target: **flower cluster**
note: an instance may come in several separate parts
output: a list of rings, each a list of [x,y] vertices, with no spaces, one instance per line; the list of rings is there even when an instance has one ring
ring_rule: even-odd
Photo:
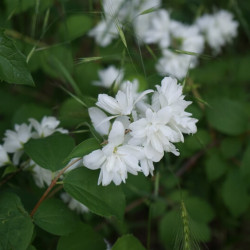
[[[4,141],[3,145],[0,145],[0,167],[5,165],[12,164],[17,166],[22,165],[21,158],[24,152],[23,147],[24,145],[29,139],[34,138],[34,139],[46,137],[51,135],[56,132],[62,133],[64,134],[69,132],[62,128],[58,128],[59,122],[56,118],[51,116],[50,117],[44,116],[40,122],[33,118],[29,118],[29,124],[24,123],[19,125],[17,123],[14,127],[14,130],[7,130],[5,133]],[[34,181],[36,185],[40,188],[51,185],[51,182],[57,173],[54,173],[50,170],[41,167],[37,164],[31,159],[27,161],[23,162],[24,170],[31,170]],[[68,203],[70,208],[79,212],[85,212],[89,210],[85,206],[68,195],[64,194],[61,198],[62,198],[64,202]],[[70,171],[79,166],[79,161],[66,170]],[[8,154],[13,154],[12,163]]]
[[[103,0],[104,18],[95,28],[90,31],[89,35],[95,37],[97,44],[104,47],[110,44],[114,38],[119,37],[119,30],[117,26],[126,29],[126,24],[131,23],[135,32],[136,39],[139,43],[152,44],[157,44],[162,51],[162,55],[156,65],[156,69],[159,74],[163,76],[170,75],[182,80],[187,74],[188,70],[197,66],[198,62],[198,56],[203,53],[206,41],[216,55],[220,51],[222,46],[231,41],[237,34],[238,21],[233,20],[233,15],[229,12],[225,10],[221,10],[212,15],[205,14],[197,19],[193,24],[186,24],[170,18],[170,12],[165,9],[160,8],[161,4],[161,0],[154,0],[136,1],[132,0],[128,1],[121,0],[117,1],[111,0]]]
[[[151,90],[147,90],[141,93],[135,93],[131,82],[127,81],[125,85],[125,90],[119,90],[115,98],[104,94],[99,94],[96,106],[89,108],[89,114],[94,127],[99,134],[107,138],[102,149],[98,149],[83,157],[83,165],[92,170],[100,169],[98,184],[107,185],[113,181],[117,185],[126,181],[129,172],[135,176],[139,172],[143,172],[145,176],[153,175],[154,166],[154,162],[159,162],[164,155],[164,152],[171,152],[176,155],[180,155],[173,143],[184,141],[183,133],[192,134],[197,132],[196,124],[197,120],[191,117],[191,114],[185,111],[186,107],[192,103],[188,101],[185,101],[182,92],[182,87],[175,78],[166,77],[161,81],[161,85],[157,85],[155,91]],[[151,92],[151,102],[148,96]]]

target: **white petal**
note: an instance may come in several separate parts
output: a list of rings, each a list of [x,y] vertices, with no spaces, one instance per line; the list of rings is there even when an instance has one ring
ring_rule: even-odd
[[[123,125],[120,121],[115,121],[110,132],[108,139],[109,143],[111,143],[116,146],[117,146],[123,143],[124,139],[125,131],[125,129]]]
[[[96,150],[87,155],[83,157],[83,165],[90,169],[94,170],[100,168],[101,166],[104,162],[106,158],[103,153],[102,150],[98,149],[100,150]]]
[[[89,115],[96,131],[102,135],[107,135],[109,131],[110,126],[110,122],[109,121],[103,122],[107,117],[107,116],[103,111],[98,108],[94,107],[92,107],[88,109]],[[102,124],[99,126],[97,125]]]
[[[115,98],[111,97],[106,94],[99,94],[98,97],[98,103],[97,101],[96,105],[109,113],[114,115],[121,114],[121,109]]]

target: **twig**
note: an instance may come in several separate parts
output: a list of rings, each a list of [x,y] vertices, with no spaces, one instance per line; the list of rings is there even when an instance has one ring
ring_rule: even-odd
[[[20,167],[20,168],[16,170],[16,171],[9,175],[4,179],[0,182],[0,186],[2,186],[3,185],[16,175],[18,173],[22,171],[23,169],[23,167]]]
[[[33,217],[38,208],[47,196],[52,188],[55,186],[57,181],[64,172],[70,167],[78,161],[82,159],[80,158],[77,159],[73,161],[60,171],[58,175],[53,179],[50,185],[44,193],[33,209],[30,214],[31,217]]]
[[[175,175],[178,177],[182,176],[185,172],[189,171],[195,164],[201,156],[205,154],[206,150],[216,145],[217,143],[216,141],[212,143],[205,148],[198,152],[194,155],[177,171]]]

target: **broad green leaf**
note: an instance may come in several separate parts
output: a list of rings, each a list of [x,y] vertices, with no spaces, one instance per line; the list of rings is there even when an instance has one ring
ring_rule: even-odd
[[[250,176],[250,145],[248,145],[247,149],[245,151],[242,159],[241,168],[241,172],[243,175],[244,176]]]
[[[247,189],[238,169],[234,169],[229,172],[227,177],[222,187],[222,197],[224,201],[225,204],[233,216],[237,217],[244,213],[247,209],[249,205],[249,197],[247,193]]]
[[[219,154],[215,152],[212,152],[206,160],[205,163],[206,174],[209,181],[211,181],[215,180],[219,178],[227,171],[228,167],[228,165],[226,161],[221,158]]]
[[[96,250],[105,249],[106,245],[103,238],[88,225],[81,223],[79,223],[79,224],[75,231],[72,232],[68,235],[67,235],[60,237],[59,242],[58,240],[57,250],[81,250],[86,249]]]
[[[31,159],[40,166],[44,168],[48,169],[54,172],[64,167],[65,167],[64,160],[69,154],[72,150],[74,146],[74,140],[70,136],[63,134],[59,134],[57,133],[45,138],[35,139],[31,139],[24,145],[24,149]]]
[[[8,16],[11,17],[12,15],[20,13],[25,11],[29,9],[30,8],[35,6],[36,2],[35,0],[5,0],[5,2],[7,9]]]
[[[239,138],[234,138],[228,137],[224,139],[223,139],[220,146],[220,149],[222,153],[225,158],[230,158],[235,156],[240,152],[241,146],[241,142]]]
[[[38,120],[40,122],[43,117],[52,115],[51,109],[46,108],[42,106],[39,106],[33,103],[29,103],[31,104],[25,104],[20,107],[15,113],[12,119],[12,123],[13,125],[16,124],[27,123],[29,118],[33,118]]]
[[[59,33],[61,36],[62,37],[68,40],[72,40],[81,36],[85,34],[92,26],[92,19],[85,15],[81,14],[75,14],[70,16],[64,21],[66,22],[62,22],[60,27],[59,29]]]
[[[0,80],[9,83],[28,85],[34,86],[34,83],[31,75],[28,69],[25,56],[18,50],[11,39],[6,36],[2,30],[0,30]]]
[[[77,125],[81,123],[89,117],[87,110],[87,109],[83,107],[83,105],[73,98],[69,98],[63,102],[59,111],[59,120],[61,121],[62,127],[76,127]]]
[[[132,235],[125,235],[121,237],[115,242],[115,243],[112,248],[112,250],[145,250],[145,248],[137,238]]]
[[[90,153],[95,150],[100,148],[100,144],[98,143],[96,139],[92,138],[89,138],[76,146],[68,156],[65,161],[66,162],[74,158],[81,157],[81,158],[86,155]]]
[[[22,250],[26,250],[31,241],[33,230],[33,224],[31,219],[28,213],[24,209],[20,199],[18,196],[12,193],[4,192],[6,193],[1,193],[0,198],[0,205],[1,203],[0,210],[0,249],[3,250],[15,249]]]
[[[209,103],[211,107],[207,111],[207,118],[209,122],[213,127],[219,131],[228,135],[240,135],[240,134],[245,132],[247,128],[247,117],[244,109],[244,105],[243,105],[239,102],[224,98],[218,98],[213,100]]]
[[[184,202],[188,213],[192,219],[198,222],[203,223],[207,223],[211,221],[214,217],[214,213],[209,203],[202,199],[197,197],[189,197],[185,199],[184,198]]]
[[[88,207],[90,211],[99,215],[107,217],[111,216],[115,216],[122,221],[125,207],[125,197],[120,186],[116,186],[112,184],[104,187],[104,186],[97,185],[99,171],[95,171],[82,167],[72,171],[65,177],[64,182],[64,187],[67,192],[73,197]]]
[[[71,211],[61,200],[53,199],[47,199],[40,205],[33,218],[36,225],[37,225],[44,230],[52,234],[59,235],[66,235],[70,233],[75,230],[79,222],[77,217],[74,212]]]

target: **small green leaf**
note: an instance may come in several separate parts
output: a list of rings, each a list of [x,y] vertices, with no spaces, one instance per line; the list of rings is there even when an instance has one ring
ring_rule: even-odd
[[[103,57],[87,57],[85,58],[79,58],[77,64],[88,63],[89,62],[101,60]]]
[[[65,20],[65,24],[63,21],[59,29],[59,33],[61,36],[62,37],[67,39],[68,40],[73,40],[85,34],[92,26],[92,19],[85,15],[81,14],[75,14],[70,16]]]
[[[59,235],[66,235],[74,231],[79,222],[77,216],[70,210],[68,208],[61,200],[53,199],[48,199],[43,202],[39,207],[34,215],[34,221],[36,225],[37,225],[44,230],[52,234]]]
[[[88,225],[81,223],[79,223],[79,225],[76,229],[76,230],[72,232],[68,235],[63,236],[59,239],[57,247],[57,250],[81,250],[86,249],[96,250],[105,249],[106,245],[102,237],[97,233]]]
[[[99,171],[94,171],[83,167],[71,171],[64,179],[64,187],[67,192],[73,197],[88,207],[90,211],[99,215],[108,217],[113,215],[117,217],[117,218],[122,221],[125,208],[125,197],[120,186],[116,186],[112,184],[104,187],[97,185]]]
[[[227,171],[228,167],[227,163],[222,159],[218,153],[214,152],[206,159],[205,165],[206,169],[206,174],[209,181],[213,181],[219,178]]]
[[[0,205],[1,203],[0,210],[0,249],[4,250],[15,249],[22,250],[26,250],[32,238],[33,230],[33,224],[31,219],[28,213],[24,209],[20,199],[18,196],[12,193],[4,192],[6,193],[1,193],[0,198]]]
[[[118,22],[117,20],[116,25],[117,29],[119,33],[121,39],[125,47],[128,48],[127,45],[126,39],[123,31],[121,27]]]
[[[9,83],[18,84],[29,85],[34,86],[34,83],[31,75],[28,69],[25,56],[17,49],[12,40],[5,35],[3,31],[4,30],[0,30],[0,79],[1,81],[5,81]]]
[[[145,250],[144,246],[143,246],[139,240],[132,235],[125,235],[121,237],[120,237],[115,243],[112,248],[112,250],[128,250],[126,249],[133,250]]]
[[[86,155],[90,153],[95,150],[100,148],[100,144],[98,143],[96,139],[92,138],[89,138],[76,146],[68,156],[65,161],[66,162],[74,158],[81,157],[81,158]]]
[[[209,103],[211,107],[207,111],[207,118],[209,122],[213,127],[219,131],[228,135],[239,135],[245,132],[247,128],[247,118],[246,114],[244,110],[244,105],[243,105],[239,102],[224,98],[218,98],[213,100]]]
[[[65,167],[64,160],[69,154],[72,150],[74,146],[74,140],[70,136],[63,134],[55,134],[45,138],[35,139],[29,140],[24,146],[24,150],[35,163],[42,167],[50,170],[54,172],[64,167]]]
[[[234,169],[229,172],[227,177],[222,187],[222,197],[226,206],[227,206],[229,210],[233,216],[237,217],[244,213],[247,209],[249,204],[249,198],[247,192],[246,186],[240,174],[239,169]]]

